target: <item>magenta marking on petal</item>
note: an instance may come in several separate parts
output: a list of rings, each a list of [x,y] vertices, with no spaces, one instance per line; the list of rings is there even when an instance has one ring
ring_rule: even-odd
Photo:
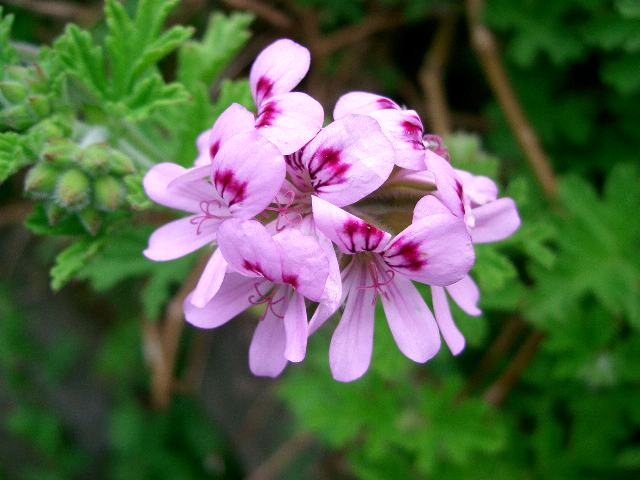
[[[299,285],[298,278],[298,276],[294,274],[284,274],[283,272],[283,283],[290,285],[292,287],[297,289]]]
[[[313,155],[309,162],[309,173],[312,185],[316,192],[320,192],[320,188],[343,183],[345,180],[344,174],[350,169],[351,165],[341,161],[341,151],[330,147],[318,149]]]
[[[352,254],[356,252],[356,236],[361,237],[360,240],[363,240],[364,246],[363,250],[370,251],[377,249],[384,237],[384,232],[373,226],[365,222],[354,219],[349,219],[344,223],[343,228],[344,233],[348,235],[350,242],[349,250]]]
[[[426,255],[419,250],[419,243],[414,241],[405,242],[404,239],[400,238],[393,243],[387,251],[388,252],[392,251],[396,253],[385,254],[385,260],[396,258],[399,263],[391,263],[388,261],[385,263],[394,268],[405,268],[414,271],[418,271],[428,264],[427,263]]]
[[[209,149],[209,154],[212,161],[218,152],[220,147],[220,143],[221,142],[217,141],[212,144],[211,145]]]
[[[266,278],[266,277],[260,263],[258,262],[253,263],[245,259],[242,266],[247,270],[262,276]]]
[[[440,136],[433,134],[427,134],[423,136],[423,140],[425,147],[450,162],[450,157],[449,152]]]
[[[385,98],[380,98],[376,100],[376,102],[380,108],[381,109],[397,109],[397,107],[395,103],[389,99]]]
[[[214,185],[222,197],[228,202],[228,207],[245,200],[247,183],[236,180],[234,172],[230,169],[216,171],[214,178]]]
[[[463,186],[459,180],[457,179],[455,179],[455,189],[456,193],[460,200],[463,200]]]
[[[422,139],[422,127],[419,122],[415,122],[407,119],[402,121],[401,128],[403,129],[404,135],[412,145],[415,150],[424,150],[425,148]]]
[[[258,81],[256,87],[256,92],[259,99],[264,99],[271,95],[274,84],[274,82],[265,76],[261,76]]]
[[[258,128],[272,125],[275,119],[281,112],[278,108],[276,108],[275,102],[270,102],[261,110],[257,118],[255,126]]]

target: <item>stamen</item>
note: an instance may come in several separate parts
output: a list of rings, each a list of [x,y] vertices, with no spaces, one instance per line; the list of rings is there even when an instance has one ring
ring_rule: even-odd
[[[296,195],[293,190],[289,190],[284,195],[286,198],[285,203],[281,203],[276,199],[276,207],[268,207],[264,210],[275,212],[278,214],[276,222],[276,231],[279,232],[285,229],[286,227],[298,225],[303,220],[302,211],[303,207],[299,205],[294,206]],[[284,225],[280,222],[284,220]]]
[[[258,295],[253,295],[249,296],[248,300],[252,305],[256,305],[267,304],[267,305],[263,313],[258,320],[263,321],[270,309],[272,314],[280,319],[284,319],[284,315],[278,314],[273,308],[273,306],[284,301],[286,294],[277,300],[274,300],[275,292],[273,291],[264,294],[260,291],[259,286],[262,282],[258,282],[254,284],[254,289]]]
[[[360,289],[374,288],[374,294],[372,304],[375,304],[377,294],[387,297],[388,295],[386,291],[384,291],[382,287],[389,285],[393,280],[396,273],[392,270],[379,270],[373,262],[370,262],[367,266],[368,270],[371,275],[373,282],[371,285],[361,285],[357,288]],[[389,276],[385,279],[383,275],[382,282],[379,276],[379,272],[383,274]]]
[[[195,217],[190,220],[190,224],[197,225],[196,234],[200,236],[201,232],[203,223],[208,220],[220,219],[224,218],[222,216],[214,215],[211,211],[212,207],[221,208],[222,204],[216,200],[211,200],[207,201],[201,201],[199,206],[203,214]]]

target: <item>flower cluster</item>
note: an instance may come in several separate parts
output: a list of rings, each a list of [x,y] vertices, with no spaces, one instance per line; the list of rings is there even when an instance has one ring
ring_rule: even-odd
[[[261,51],[250,71],[250,83],[257,114],[234,103],[197,140],[199,154],[192,169],[166,162],[152,167],[143,180],[148,196],[161,205],[188,212],[188,216],[163,225],[151,235],[145,255],[155,261],[176,259],[206,245],[217,245],[195,288],[183,303],[187,321],[201,329],[221,326],[254,304],[264,308],[249,348],[249,366],[256,375],[278,376],[289,362],[300,362],[305,356],[308,337],[343,306],[342,315],[330,343],[330,366],[335,379],[349,382],[363,375],[369,366],[373,346],[374,308],[379,297],[397,346],[409,359],[424,363],[439,351],[442,336],[454,355],[462,350],[465,341],[451,318],[446,293],[469,314],[478,316],[478,289],[468,273],[475,261],[473,242],[490,242],[506,238],[519,227],[519,218],[513,200],[498,197],[495,182],[452,168],[439,138],[424,133],[420,116],[387,98],[364,92],[351,92],[340,98],[333,112],[333,121],[323,128],[324,114],[322,106],[307,94],[292,91],[308,71],[310,60],[308,49],[283,38]],[[366,212],[373,196],[392,190],[413,192],[416,202],[411,223],[394,236]],[[434,315],[412,282],[431,286]],[[307,317],[308,301],[317,304],[311,319]]]

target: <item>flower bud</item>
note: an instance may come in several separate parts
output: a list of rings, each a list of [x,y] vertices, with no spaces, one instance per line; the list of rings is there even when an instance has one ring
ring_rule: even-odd
[[[68,209],[79,210],[86,206],[89,202],[90,198],[90,182],[88,177],[81,171],[77,169],[69,169],[60,177],[56,186],[55,197],[58,204]]]
[[[6,126],[15,130],[22,130],[30,126],[33,122],[33,118],[31,113],[25,105],[19,104],[0,111],[0,126]]]
[[[81,222],[84,227],[90,234],[95,236],[98,232],[102,224],[102,215],[97,210],[90,206],[89,206],[81,210],[77,215]]]
[[[112,150],[110,158],[110,172],[118,176],[122,176],[130,174],[135,172],[136,170],[135,166],[131,159],[126,155],[116,150]]]
[[[68,139],[58,139],[48,142],[41,154],[41,156],[44,160],[53,164],[65,167],[75,164],[80,150],[78,145],[74,142]]]
[[[24,188],[26,192],[38,197],[45,197],[49,195],[53,192],[60,173],[58,169],[51,165],[46,163],[40,162],[30,169],[26,176]]]
[[[16,81],[21,82],[26,82],[29,77],[29,68],[17,65],[9,65],[11,66],[6,66],[4,71],[6,78]]]
[[[43,95],[30,95],[27,100],[30,107],[35,114],[39,117],[43,117],[47,116],[50,112],[50,103],[47,97]]]
[[[14,81],[0,81],[0,91],[5,99],[12,103],[18,103],[24,100],[27,94],[27,90],[21,83]]]
[[[96,208],[107,211],[114,211],[121,205],[124,200],[124,190],[121,184],[113,176],[103,176],[96,179],[94,183],[94,200]]]
[[[110,153],[108,147],[104,144],[93,144],[83,149],[80,159],[81,165],[87,170],[95,174],[100,173],[106,173],[109,169]]]
[[[53,225],[57,223],[66,215],[66,211],[59,206],[52,202],[45,202],[45,211],[48,221],[49,225]]]

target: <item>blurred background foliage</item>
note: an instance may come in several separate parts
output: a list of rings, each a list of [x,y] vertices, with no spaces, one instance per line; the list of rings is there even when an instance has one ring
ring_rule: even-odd
[[[640,168],[640,4],[635,0],[486,0],[326,0],[126,1],[90,2],[6,0],[0,30],[0,295],[0,478],[49,479],[268,478],[623,479],[640,477]],[[332,325],[312,337],[307,361],[291,367],[276,381],[251,378],[245,355],[254,319],[249,316],[210,333],[183,327],[180,304],[203,260],[193,256],[166,264],[149,262],[140,255],[150,231],[172,213],[151,208],[139,186],[147,166],[160,160],[188,164],[195,158],[195,138],[231,101],[250,105],[246,75],[254,55],[269,42],[284,35],[311,48],[313,67],[302,87],[324,104],[329,118],[334,100],[350,89],[377,91],[420,111],[428,130],[444,135],[455,166],[500,179],[503,194],[515,198],[524,223],[517,234],[502,243],[477,246],[478,261],[472,273],[481,287],[483,316],[473,319],[454,307],[454,315],[467,340],[467,349],[455,359],[444,349],[427,365],[415,365],[398,353],[381,314],[376,326],[374,359],[367,375],[351,385],[332,381],[326,356]],[[100,148],[87,145],[98,136]]]

